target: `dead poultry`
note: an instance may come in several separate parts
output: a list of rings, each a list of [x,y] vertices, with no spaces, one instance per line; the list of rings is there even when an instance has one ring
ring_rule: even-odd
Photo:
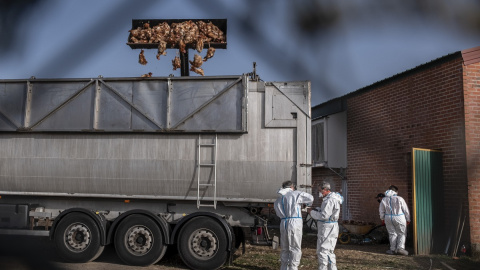
[[[172,46],[179,45],[181,39],[187,45],[193,43],[197,43],[197,49],[203,49],[202,42],[225,42],[225,35],[218,27],[211,22],[197,21],[196,23],[190,20],[184,22],[168,24],[166,21],[152,27],[151,27],[149,23],[145,23],[140,27],[130,30],[130,34],[129,41],[136,43],[157,43],[161,40],[165,40],[167,44]]]
[[[213,35],[216,42],[221,42],[221,43],[225,42],[225,36],[224,32],[220,30],[220,28],[212,24],[212,35]]]
[[[190,71],[192,71],[202,76],[204,76],[204,72],[202,68],[197,68],[193,66],[190,68]]]
[[[152,28],[153,30],[153,43],[158,43],[163,40],[163,41],[167,41],[168,37],[170,34],[170,26],[165,22],[162,23],[157,25]]]
[[[166,49],[167,45],[167,42],[163,40],[161,40],[159,41],[158,52],[156,56],[157,59],[160,60],[160,56],[163,55],[167,55]]]
[[[181,53],[186,53],[186,46],[189,44],[194,43],[199,35],[199,30],[197,24],[190,20],[185,22],[177,23],[172,23],[170,35],[167,42],[173,46],[178,45]]]
[[[150,73],[144,74],[140,77],[145,78],[150,78],[152,76],[152,72],[148,72]]]
[[[211,22],[210,22],[206,24],[206,25],[203,29],[204,32],[206,36],[212,38],[212,41],[217,42],[223,42],[225,41],[225,37],[223,31],[222,31],[216,26]]]
[[[152,29],[151,29],[149,24],[147,23],[145,23],[140,31],[139,43],[150,43],[152,42],[151,37],[152,39]]]
[[[196,39],[199,33],[198,27],[195,23],[190,20],[183,23],[183,26],[185,30],[184,41],[185,44],[189,44],[193,43]]]
[[[185,28],[183,27],[183,23],[172,23],[171,26],[171,30],[172,34],[179,37],[183,37],[185,34]]]
[[[194,67],[199,68],[202,66],[203,62],[201,56],[197,54],[194,55],[194,60],[193,62],[189,60],[190,64]]]
[[[213,47],[209,47],[207,51],[207,53],[204,59],[202,60],[205,62],[209,59],[213,57],[215,52],[215,48]]]
[[[204,47],[204,42],[202,37],[198,37],[200,38],[197,38],[196,43],[196,50],[200,53],[201,53]]]
[[[148,63],[144,55],[144,50],[142,49],[139,55],[139,63],[142,65],[146,65]]]
[[[182,39],[183,41],[183,38],[185,34],[185,30],[182,23],[173,23],[172,22],[170,35],[168,39],[168,43],[173,47],[177,44],[179,44]]]
[[[130,34],[130,38],[129,40],[133,43],[138,43],[141,38],[140,35],[141,37],[141,29],[139,26],[138,28],[130,30],[129,29]]]
[[[176,57],[172,60],[173,70],[176,70],[177,68],[181,68],[181,61],[179,57],[178,56],[174,56]]]
[[[136,43],[158,43],[158,51],[156,57],[159,61],[161,56],[166,54],[167,47],[178,48],[180,53],[186,53],[187,47],[191,48],[194,47],[200,53],[203,51],[205,43],[216,42],[225,42],[225,35],[219,28],[211,22],[197,21],[196,23],[191,20],[183,22],[170,24],[163,22],[151,27],[149,23],[145,23],[140,27],[130,30],[129,42]],[[206,56],[202,59],[201,55],[195,54],[193,61],[189,61],[192,66],[192,71],[203,76],[204,72],[201,67],[203,63],[214,56],[215,52],[215,48],[209,46]],[[181,67],[181,59],[178,55],[172,60],[173,70]],[[148,63],[144,55],[144,50],[141,50],[139,57],[139,63],[145,65]]]
[[[180,36],[177,34],[176,33],[173,28],[172,28],[169,35],[166,38],[167,44],[172,48],[174,48],[176,44],[177,44],[180,39]]]
[[[210,42],[212,39],[206,34],[209,32],[207,24],[203,21],[199,21],[198,20],[197,25],[199,29],[199,34],[204,42]]]
[[[179,49],[181,53],[186,53],[186,45],[183,39],[181,38],[178,43],[179,45]]]

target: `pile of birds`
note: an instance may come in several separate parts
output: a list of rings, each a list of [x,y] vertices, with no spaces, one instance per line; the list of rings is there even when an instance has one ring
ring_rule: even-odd
[[[130,30],[129,42],[134,43],[149,43],[158,44],[158,49],[156,57],[159,61],[161,56],[165,56],[167,47],[173,48],[178,47],[180,53],[186,53],[187,46],[194,46],[198,53],[202,52],[205,44],[210,45],[210,43],[226,43],[225,33],[211,22],[197,21],[196,23],[190,20],[184,22],[168,24],[167,22],[163,22],[151,27],[149,23],[144,23],[142,27]],[[209,46],[205,58],[195,53],[193,61],[189,61],[191,65],[191,71],[203,76],[204,72],[201,67],[203,63],[214,56],[215,48]],[[173,71],[181,67],[181,61],[178,53],[172,61]],[[148,63],[144,55],[144,50],[141,50],[139,57],[139,63],[145,65]]]

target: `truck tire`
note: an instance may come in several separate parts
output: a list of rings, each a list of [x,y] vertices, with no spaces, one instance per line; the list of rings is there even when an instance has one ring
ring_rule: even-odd
[[[165,254],[167,247],[163,242],[162,232],[159,226],[150,218],[143,215],[134,214],[125,218],[119,225],[115,233],[114,242],[116,252],[120,259],[127,264],[137,266],[147,266],[155,263],[162,259]]]
[[[226,261],[228,257],[227,244],[227,236],[225,230],[218,222],[211,218],[207,217],[196,217],[186,223],[180,231],[178,236],[177,247],[180,256],[183,262],[191,269],[206,270],[211,270],[220,268]]]
[[[94,220],[85,214],[81,213],[71,213],[61,219],[54,233],[54,242],[59,255],[64,259],[70,262],[79,263],[85,263],[94,260],[100,256],[105,247],[100,245],[100,231]]]

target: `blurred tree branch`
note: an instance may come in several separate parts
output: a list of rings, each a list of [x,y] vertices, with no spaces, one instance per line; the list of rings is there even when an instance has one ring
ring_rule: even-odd
[[[0,3],[0,54],[6,53],[12,48],[13,48],[19,33],[17,29],[17,25],[21,23],[31,10],[35,8],[39,4],[40,0],[2,0]]]

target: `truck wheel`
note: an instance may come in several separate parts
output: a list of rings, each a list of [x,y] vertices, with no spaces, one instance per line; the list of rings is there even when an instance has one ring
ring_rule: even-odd
[[[158,225],[150,218],[143,215],[134,214],[127,217],[120,223],[115,233],[114,243],[117,255],[127,264],[137,266],[147,266],[158,262],[165,254],[167,247],[163,242],[162,232]]]
[[[221,225],[216,221],[211,218],[205,217],[196,217],[191,220],[180,230],[177,245],[178,251],[181,258],[186,265],[192,269],[206,270],[219,269],[226,261],[228,256],[227,247],[227,238],[226,233]]]
[[[82,213],[72,213],[61,219],[54,233],[54,241],[58,252],[61,257],[70,262],[81,263],[92,261],[99,257],[103,251],[104,247],[100,245],[100,231],[93,219]]]

